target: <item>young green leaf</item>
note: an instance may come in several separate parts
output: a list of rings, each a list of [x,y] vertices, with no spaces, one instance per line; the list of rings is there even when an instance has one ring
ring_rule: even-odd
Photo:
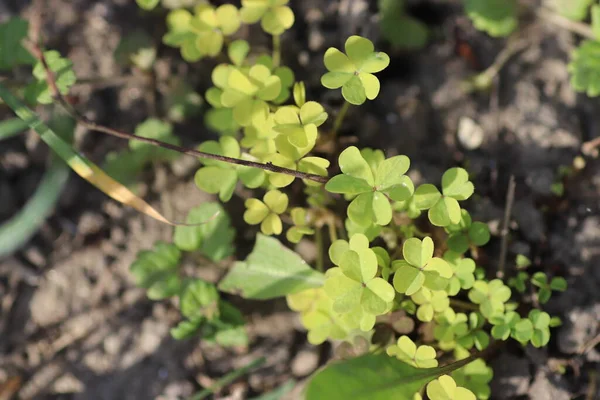
[[[156,48],[151,37],[145,30],[137,29],[131,33],[122,37],[114,53],[114,58],[120,65],[125,66],[133,65],[145,71],[149,71],[151,68],[156,58]]]
[[[595,97],[600,95],[600,72],[597,67],[600,51],[600,41],[584,40],[571,54],[571,60],[568,66],[568,69],[571,75],[571,86],[578,92],[584,92],[591,97]]]
[[[214,285],[201,279],[195,279],[184,283],[183,291],[180,296],[180,308],[183,315],[191,320],[195,320],[201,318],[208,320],[212,320],[219,317],[219,293]]]
[[[278,190],[271,190],[265,194],[262,201],[252,198],[246,200],[245,205],[247,209],[243,217],[245,222],[251,225],[261,224],[261,231],[266,235],[281,234],[282,230],[282,223],[279,215],[285,212],[288,206],[288,196]]]
[[[175,227],[173,238],[174,244],[183,251],[193,251],[198,250],[204,255],[213,261],[219,261],[231,255],[234,250],[233,240],[235,235],[235,230],[232,228],[230,219],[227,213],[219,203],[212,202],[208,203],[204,203],[190,210],[185,221],[190,224],[200,224],[196,226],[179,226]]]
[[[380,82],[373,74],[384,69],[389,65],[390,59],[386,53],[374,51],[373,43],[367,39],[359,36],[350,36],[345,43],[346,54],[335,48],[329,48],[324,55],[324,62],[328,72],[322,76],[321,82],[324,87],[332,89],[342,88],[342,95],[350,104],[359,105],[363,103],[368,99],[372,100],[377,97],[380,89]]]
[[[542,272],[538,272],[532,275],[531,282],[532,284],[540,288],[537,294],[539,302],[543,304],[547,303],[551,297],[552,291],[557,291],[564,292],[567,288],[567,283],[565,279],[561,277],[555,277],[549,282],[546,274]]]
[[[158,5],[160,0],[136,0],[136,2],[141,9],[148,10],[148,11],[153,9]]]
[[[511,289],[504,285],[502,281],[498,279],[495,279],[489,282],[481,281],[477,281],[473,284],[473,288],[469,292],[468,296],[471,301],[476,304],[479,304],[481,313],[488,319],[494,316],[494,315],[503,313],[505,308],[505,304],[511,297]]]
[[[391,43],[395,48],[411,50],[417,50],[425,46],[427,42],[429,34],[427,26],[420,21],[407,15],[404,9],[404,5],[402,1],[394,0],[379,0],[378,4],[380,17],[379,22],[382,37]]]
[[[294,224],[286,233],[286,237],[289,241],[293,243],[297,243],[301,240],[304,235],[310,235],[314,234],[314,229],[309,227],[310,221],[306,209],[298,207],[291,209],[290,215]]]
[[[442,375],[437,379],[430,382],[427,386],[426,392],[430,400],[476,400],[475,395],[469,390],[463,387],[457,387],[456,383],[452,377],[447,375]]]
[[[44,52],[44,56],[49,68],[54,73],[57,88],[62,95],[66,95],[69,91],[70,87],[76,82],[76,76],[72,69],[72,63],[69,59],[61,57],[59,52],[53,50]],[[33,76],[37,79],[25,88],[25,97],[31,103],[49,104],[53,101],[51,92],[46,79],[46,70],[39,60],[35,65],[33,71]]]
[[[594,2],[594,0],[554,0],[550,3],[552,3],[554,9],[561,15],[572,20],[577,21],[582,21],[587,17],[589,8]]]
[[[181,289],[181,281],[178,274],[179,263],[181,255],[180,250],[174,245],[161,242],[157,242],[152,250],[141,251],[137,254],[136,259],[131,266],[130,270],[136,281],[136,285],[147,289],[147,294],[150,299],[154,300],[158,300],[170,297],[178,294]]]
[[[241,17],[244,23],[254,24],[260,20],[262,29],[266,32],[272,35],[280,35],[294,24],[294,15],[292,10],[286,5],[290,0],[242,0]]]
[[[396,344],[387,347],[386,352],[388,355],[393,356],[404,362],[417,368],[433,368],[438,366],[438,362],[436,359],[436,353],[433,347],[425,345],[418,346],[407,336],[403,335],[398,340]]]
[[[478,359],[451,373],[455,380],[456,384],[466,388],[473,392],[478,399],[483,400],[489,399],[491,394],[490,383],[493,377],[493,371],[491,367],[487,366],[483,359]]]
[[[507,36],[515,30],[518,24],[517,3],[515,0],[464,0],[465,11],[477,29],[484,31],[494,37],[503,37]]]
[[[237,294],[247,299],[269,299],[284,296],[311,288],[322,287],[325,278],[323,274],[313,269],[296,253],[284,246],[276,239],[259,233],[253,251],[245,261],[235,263],[234,267],[220,282],[219,289],[226,292]]]
[[[20,65],[30,65],[35,63],[35,58],[23,47],[22,42],[27,36],[29,27],[28,21],[20,18],[13,17],[0,24],[0,37],[3,38],[0,48],[0,71],[6,71],[11,69]]]

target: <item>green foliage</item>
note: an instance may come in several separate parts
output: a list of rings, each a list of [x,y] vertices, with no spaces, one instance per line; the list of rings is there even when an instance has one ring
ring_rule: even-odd
[[[538,301],[542,304],[547,303],[550,298],[553,291],[557,291],[564,292],[567,288],[567,283],[565,279],[561,277],[555,277],[549,282],[546,274],[542,272],[538,272],[533,275],[531,279],[531,283],[539,288],[537,295],[538,297]]]
[[[243,22],[252,24],[260,21],[262,29],[266,32],[272,35],[280,35],[294,24],[294,15],[292,11],[287,5],[290,0],[242,0],[241,17]]]
[[[29,23],[25,20],[13,17],[0,25],[0,38],[2,38],[2,43],[0,46],[0,71],[10,70],[21,65],[29,65],[34,64],[35,60],[33,56],[23,47],[22,42],[28,35]]]
[[[572,20],[577,21],[582,21],[587,17],[589,8],[594,2],[594,0],[553,0],[552,2],[555,10],[561,15]]]
[[[600,42],[593,40],[585,40],[571,53],[571,60],[568,67],[571,76],[570,83],[577,92],[584,92],[591,97],[595,97],[600,95],[600,72],[597,67],[600,51]]]
[[[245,201],[246,211],[243,217],[245,222],[251,225],[255,225],[260,224],[262,233],[266,235],[281,234],[282,230],[282,222],[279,215],[285,212],[288,206],[288,196],[278,190],[270,190],[265,195],[262,201],[252,198]]]
[[[61,57],[59,52],[52,50],[44,52],[44,56],[50,70],[54,73],[56,85],[59,91],[62,95],[66,95],[69,91],[70,87],[76,82],[76,76],[72,69],[72,63],[69,59]],[[25,89],[25,96],[28,102],[32,104],[40,103],[41,104],[48,104],[52,103],[52,95],[46,79],[46,72],[42,64],[39,60],[35,65],[33,71],[33,77],[37,80],[29,84]]]
[[[238,294],[248,299],[269,299],[288,295],[312,288],[322,287],[324,282],[323,274],[313,269],[296,253],[282,245],[278,240],[261,234],[257,234],[257,240],[252,252],[245,261],[235,263],[233,268],[219,284],[219,289],[223,291]]]
[[[489,282],[482,281],[476,281],[473,286],[468,295],[470,300],[474,303],[479,305],[481,313],[487,318],[490,318],[496,314],[503,313],[505,308],[505,304],[511,296],[511,291],[500,279],[495,279]]]
[[[181,123],[190,118],[199,114],[203,101],[202,96],[193,90],[193,88],[182,79],[178,77],[174,77],[170,80],[166,93],[164,94],[163,105],[166,114],[169,120],[174,122]]]
[[[446,231],[450,234],[447,243],[450,250],[459,253],[464,253],[472,246],[481,247],[488,243],[490,239],[490,232],[487,224],[480,222],[473,222],[467,210],[461,209],[461,219],[459,223],[450,225],[446,227]]]
[[[469,181],[469,177],[467,171],[461,168],[451,168],[445,172],[442,178],[442,194],[434,185],[428,184],[419,185],[414,194],[415,207],[421,210],[428,210],[428,218],[433,225],[442,227],[446,227],[452,224],[458,224],[461,222],[462,214],[460,206],[458,202],[466,200],[474,193],[474,185]]]
[[[174,245],[161,242],[157,242],[152,250],[140,251],[130,269],[136,281],[136,285],[146,289],[148,297],[153,300],[158,300],[170,297],[176,295],[181,289],[182,282],[178,274],[179,263],[181,258],[181,251]]]
[[[390,59],[386,53],[374,51],[373,43],[367,39],[357,36],[350,36],[345,43],[346,54],[335,48],[329,48],[324,55],[324,62],[328,72],[322,76],[321,81],[322,85],[330,89],[342,88],[342,95],[350,104],[359,105],[364,103],[367,99],[372,100],[378,95],[380,88],[380,82],[373,74],[381,71],[389,65]]]
[[[198,251],[212,261],[219,261],[233,254],[234,249],[233,240],[235,236],[235,231],[231,226],[230,218],[221,205],[217,203],[212,202],[210,203],[204,203],[190,210],[186,220],[187,224],[200,224],[195,226],[179,226],[175,227],[173,238],[174,244],[181,250],[190,252],[194,251]]]
[[[517,290],[521,294],[525,293],[525,292],[527,288],[526,284],[529,279],[529,274],[525,272],[521,271],[520,272],[519,271],[515,277],[513,277],[509,278],[508,282],[508,286],[509,286]]]
[[[396,0],[379,0],[378,4],[380,17],[379,26],[382,36],[396,48],[413,50],[423,48],[426,44],[428,39],[429,33],[427,26],[418,20],[406,14],[404,8],[404,1]]]
[[[167,25],[169,30],[163,38],[163,43],[169,46],[180,48],[182,57],[187,61],[192,62],[197,61],[207,56],[214,57],[220,53],[226,37],[233,35],[239,29],[241,22],[238,9],[230,4],[225,4],[216,8],[207,4],[200,4],[194,8],[193,14],[184,9],[178,9],[171,11],[167,17]]]
[[[414,187],[409,177],[404,175],[408,169],[410,164],[408,157],[402,155],[389,158],[371,166],[356,147],[352,146],[344,150],[339,157],[339,163],[342,174],[335,176],[328,181],[325,187],[329,192],[356,196],[348,207],[348,218],[354,223],[361,226],[368,226],[374,223],[378,225],[386,225],[390,223],[392,216],[392,207],[388,198],[397,201],[407,200],[413,193]]]
[[[156,57],[156,48],[151,37],[146,31],[138,29],[129,34],[122,37],[114,53],[114,57],[117,62],[123,66],[133,65],[143,70],[147,71],[151,69]]]
[[[476,398],[474,394],[469,390],[462,387],[458,387],[454,379],[450,376],[446,375],[442,375],[437,379],[430,382],[427,386],[426,393],[430,400],[475,400]]]
[[[443,258],[448,264],[452,270],[452,276],[446,290],[450,296],[455,296],[462,289],[470,289],[473,285],[475,281],[475,277],[474,274],[476,267],[474,260],[467,258],[462,258],[460,254],[453,251],[448,251],[444,253]]]
[[[294,226],[290,227],[286,233],[286,237],[289,241],[293,243],[297,243],[301,240],[304,235],[310,235],[314,234],[314,229],[310,228],[309,225],[310,221],[306,209],[298,207],[292,209],[290,213]]]
[[[412,295],[423,287],[432,290],[443,290],[448,284],[449,280],[452,276],[452,271],[447,262],[442,259],[437,257],[433,257],[434,246],[433,241],[430,237],[426,237],[422,240],[415,238],[411,238],[405,241],[402,253],[405,260],[396,260],[392,262],[392,268],[395,272],[393,282],[395,289],[400,293],[406,294],[408,296]]]
[[[486,400],[490,398],[491,390],[489,385],[493,377],[493,371],[491,367],[487,366],[483,359],[478,359],[453,372],[452,375],[457,385],[464,387],[474,393],[478,400]]]
[[[136,2],[141,9],[148,10],[148,11],[153,9],[158,5],[160,0],[136,0]]]
[[[515,30],[518,24],[518,14],[517,16],[518,6],[516,0],[464,0],[465,11],[477,29],[485,32],[494,37],[502,37],[507,36]]]
[[[386,351],[388,355],[393,356],[404,362],[417,368],[432,368],[438,366],[438,362],[436,359],[436,353],[433,347],[425,345],[418,346],[407,336],[403,335],[398,340],[396,344],[387,347]]]

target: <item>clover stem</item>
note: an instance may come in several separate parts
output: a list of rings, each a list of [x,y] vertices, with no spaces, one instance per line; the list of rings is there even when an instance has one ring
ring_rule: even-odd
[[[273,67],[275,68],[279,67],[281,60],[281,44],[280,35],[273,35],[273,52],[272,57]]]
[[[340,128],[349,108],[350,104],[349,102],[345,101],[336,118],[331,132],[331,138],[335,138]]]
[[[318,227],[315,231],[315,240],[317,248],[317,252],[316,265],[318,271],[323,272],[324,270],[324,248],[322,228]]]
[[[467,310],[478,311],[479,307],[473,304],[463,301],[455,299],[450,299],[450,305],[453,306]]]
[[[338,240],[337,229],[336,231],[335,222],[333,221],[328,221],[327,223],[329,236],[330,238],[331,243],[332,243],[337,240]]]

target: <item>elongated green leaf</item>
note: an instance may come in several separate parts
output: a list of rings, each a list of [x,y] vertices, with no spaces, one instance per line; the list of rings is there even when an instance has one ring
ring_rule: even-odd
[[[433,368],[416,368],[384,353],[375,354],[371,353],[351,359],[332,363],[314,375],[307,386],[305,400],[345,400],[349,399],[356,400],[412,400],[414,394],[430,381],[442,375],[459,368],[475,360],[473,356],[443,367]]]
[[[112,198],[124,204],[128,205],[149,216],[162,222],[172,225],[177,225],[167,219],[142,199],[131,192],[131,191],[108,175],[95,164],[77,152],[66,142],[57,135],[26,106],[8,90],[4,86],[0,84],[0,96],[15,113],[20,118],[39,134],[41,139],[80,176],[101,190]]]
[[[258,233],[256,243],[252,252],[245,261],[236,263],[233,268],[220,283],[219,289],[223,291],[237,294],[248,299],[268,299],[281,297],[307,289],[323,286],[324,280],[324,274],[314,270],[296,253],[284,246],[276,239]]]
[[[28,128],[28,125],[22,120],[18,118],[10,118],[0,122],[0,140],[7,139],[16,135],[22,132]]]
[[[0,226],[0,258],[17,250],[31,238],[37,231],[42,224],[51,213],[67,181],[69,170],[68,166],[60,160],[56,160],[50,168],[44,175],[40,184],[32,197],[20,211],[9,220]]]

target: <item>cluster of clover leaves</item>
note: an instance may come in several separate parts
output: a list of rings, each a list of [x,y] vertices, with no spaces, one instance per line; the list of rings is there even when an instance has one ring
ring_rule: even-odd
[[[351,146],[340,152],[337,165],[340,173],[321,182],[304,178],[305,202],[294,205],[288,194],[296,177],[289,174],[213,160],[202,160],[203,166],[195,173],[195,185],[227,203],[242,186],[259,193],[257,197],[246,197],[243,219],[248,225],[258,225],[263,235],[284,235],[293,244],[313,235],[322,247],[321,229],[328,223],[330,244],[328,252],[332,267],[325,271],[323,285],[287,295],[288,306],[299,313],[312,344],[363,336],[371,340],[380,322],[391,316],[403,315],[418,324],[432,325],[435,342],[428,344],[405,329],[386,342],[372,342],[373,348],[384,348],[388,355],[416,368],[435,368],[441,355],[460,360],[489,346],[492,338],[501,341],[511,338],[525,345],[544,346],[549,342],[550,328],[561,322],[537,307],[522,315],[518,295],[530,284],[539,288],[537,305],[545,303],[553,290],[565,290],[565,282],[558,277],[550,281],[542,272],[529,277],[523,270],[507,284],[499,279],[486,279],[487,272],[476,264],[477,249],[491,240],[488,225],[473,220],[461,204],[472,196],[475,188],[465,168],[450,168],[442,175],[440,188],[429,183],[416,186],[407,174],[411,161],[404,155],[386,157],[382,151]],[[329,116],[320,103],[306,100],[305,84],[296,81],[292,70],[281,64],[280,37],[295,21],[287,0],[242,0],[240,9],[228,4],[215,7],[205,3],[191,10],[175,9],[167,15],[168,30],[163,43],[180,49],[183,58],[190,62],[218,55],[225,47],[228,61],[217,65],[212,72],[213,86],[204,95],[211,108],[207,113],[207,124],[221,134],[219,139],[201,143],[199,151],[285,168],[327,178],[330,160],[311,155],[320,137],[319,131]],[[181,233],[174,246],[162,245],[151,254],[142,253],[132,268],[138,280],[156,299],[179,294],[184,321],[173,333],[180,338],[207,326],[210,332],[222,333],[221,344],[240,339],[236,314],[228,303],[220,300],[216,289],[202,281],[186,282],[179,271],[180,252],[199,248],[200,239],[188,244]],[[374,75],[390,64],[389,55],[375,50],[372,41],[355,35],[345,41],[344,51],[330,47],[323,57],[327,71],[320,80],[324,88],[339,89],[346,105],[359,105],[378,96],[381,81]],[[488,399],[492,370],[480,359],[430,382],[426,390],[429,399]],[[243,23],[258,23],[273,39],[273,54],[251,55],[249,42],[233,38]],[[512,30],[514,20],[505,17],[497,27],[488,27],[478,1],[467,0],[466,5],[477,26],[498,34]],[[416,228],[415,219],[424,219],[446,239],[436,239]],[[342,224],[325,218],[335,213],[329,205],[348,201]],[[216,257],[208,245],[203,256],[217,262],[232,253],[228,249]],[[147,10],[156,6],[159,0],[137,0]]]

